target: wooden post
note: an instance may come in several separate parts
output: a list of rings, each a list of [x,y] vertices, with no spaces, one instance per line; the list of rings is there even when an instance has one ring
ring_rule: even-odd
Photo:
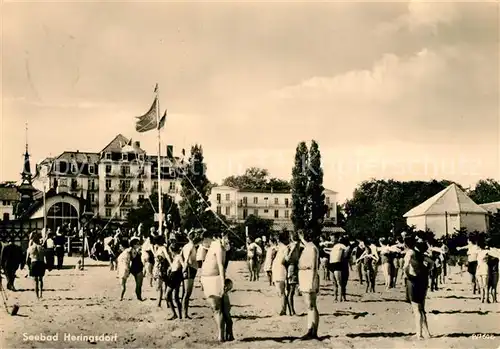
[[[71,242],[71,238],[69,235],[67,238],[67,246],[68,250],[67,252],[67,256],[70,257],[72,256]]]

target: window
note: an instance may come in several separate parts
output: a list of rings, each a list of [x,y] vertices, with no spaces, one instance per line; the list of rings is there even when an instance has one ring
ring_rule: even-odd
[[[172,181],[172,182],[169,183],[169,191],[174,192],[176,188],[174,187],[176,187],[176,183]]]
[[[94,193],[90,193],[90,199],[91,203],[95,202],[95,194]]]
[[[243,197],[243,204],[246,205],[247,205],[248,199],[247,197]]]
[[[130,173],[130,166],[121,166],[121,175],[124,176],[129,175]]]
[[[90,190],[94,190],[95,188],[95,180],[93,179],[89,179],[88,182],[88,189]]]
[[[63,186],[67,186],[67,182],[66,178],[61,178],[60,181],[60,185]]]
[[[90,164],[88,168],[89,175],[90,174],[95,174],[95,166],[92,164]]]
[[[76,190],[78,186],[78,183],[76,179],[72,179],[71,182],[71,188],[72,190]]]
[[[105,215],[106,217],[110,217],[112,214],[112,212],[110,208],[106,208],[105,211]]]
[[[106,204],[109,204],[111,201],[111,194],[106,194],[105,199]]]
[[[225,199],[227,200],[225,201],[230,201],[230,194],[226,194]]]
[[[246,209],[243,209],[243,219],[246,219],[248,216],[248,209],[244,208]]]
[[[258,217],[258,209],[254,209],[253,211],[253,215],[257,217]]]
[[[144,188],[144,183],[143,181],[139,181],[138,186],[138,191],[142,191]]]
[[[112,170],[112,166],[110,165],[106,165],[106,166],[105,170],[106,174],[111,174]]]
[[[7,201],[3,201],[3,205],[5,206],[9,205],[7,203]]]
[[[77,173],[78,167],[77,169],[77,165],[76,163],[72,163],[71,166],[71,171],[73,174]]]
[[[144,155],[143,154],[139,154],[138,158],[139,158],[140,161],[144,161]]]
[[[128,153],[122,153],[122,161],[128,161]]]
[[[217,214],[219,214],[220,216],[221,212],[221,206],[217,206]]]
[[[217,203],[221,203],[221,195],[219,192],[216,197]]]
[[[264,213],[268,213],[270,211],[268,209],[264,209]]]
[[[5,212],[4,214],[3,212],[3,219],[4,221],[8,221],[10,220],[10,216],[9,213]]]
[[[279,198],[275,198],[274,200],[274,204],[277,205],[279,204]]]
[[[330,203],[330,197],[326,197],[325,200],[326,200],[326,204],[329,205]]]
[[[112,160],[112,157],[111,152],[110,154],[109,152],[105,154],[106,161],[107,160]],[[108,215],[111,216],[111,215],[112,214]]]
[[[326,218],[330,218],[331,214],[331,209],[328,209],[326,213]]]
[[[153,184],[153,188],[154,190],[158,190],[158,181],[154,181]]]
[[[112,183],[110,179],[106,179],[106,190],[109,190],[111,187]]]
[[[258,204],[258,197],[254,197],[253,199],[253,203],[256,204]]]
[[[120,204],[126,202],[125,195],[124,194],[120,194]]]
[[[129,212],[129,209],[121,208],[120,210],[120,214],[121,218],[126,218]]]
[[[285,198],[285,206],[288,207],[289,205],[289,199],[287,198]]]
[[[225,214],[227,216],[231,215],[230,214],[230,207],[226,207],[225,210],[226,211]]]
[[[274,218],[279,218],[279,210],[274,210]]]
[[[285,210],[284,213],[284,217],[288,219],[289,217],[289,210]]]
[[[141,203],[144,199],[144,195],[140,194],[142,195],[139,195],[138,199],[138,203]]]

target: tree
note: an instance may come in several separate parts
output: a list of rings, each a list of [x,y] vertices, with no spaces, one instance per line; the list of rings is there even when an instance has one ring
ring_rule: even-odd
[[[323,225],[324,219],[329,207],[325,204],[325,199],[323,183],[323,171],[321,163],[321,156],[318,144],[316,141],[312,140],[309,152],[309,159],[306,174],[307,178],[306,195],[307,199],[306,210],[307,214],[306,229],[311,232],[315,236],[320,236]]]
[[[153,193],[149,198],[141,201],[138,207],[131,210],[127,216],[127,224],[132,227],[137,228],[141,222],[143,224],[144,232],[149,232],[150,228],[154,226],[154,213],[159,212],[158,207],[158,193]],[[162,196],[162,211],[166,216],[169,215],[175,228],[180,226],[180,215],[178,206],[170,195],[164,194]]]
[[[346,218],[344,208],[342,205],[337,204],[337,209],[336,224],[339,228],[340,227],[344,228],[346,223]]]
[[[474,190],[470,191],[469,195],[472,200],[478,204],[500,201],[500,183],[493,179],[489,178],[485,180],[479,180],[476,184]]]
[[[268,190],[285,191],[290,190],[290,183],[284,180],[275,178],[269,178],[269,173],[267,169],[263,169],[255,167],[252,167],[247,169],[243,175],[237,176],[229,176],[223,180],[222,185],[233,187],[238,189],[253,190]]]
[[[206,211],[210,206],[208,197],[211,187],[206,175],[206,164],[204,163],[203,150],[200,145],[195,145],[191,147],[191,152],[185,172],[183,175],[181,183],[182,188],[181,193],[182,199],[180,203],[181,221],[181,225],[183,229],[202,228],[203,226],[201,218],[206,216]]]
[[[308,150],[305,142],[300,142],[296,149],[295,162],[292,171],[291,191],[292,197],[292,210],[291,219],[295,230],[303,229],[306,228],[307,217],[307,213],[305,209],[307,205],[307,180],[308,182],[306,167],[308,164]]]
[[[240,243],[245,241],[244,236],[245,238],[245,232],[247,226],[248,228],[249,236],[252,240],[258,237],[266,236],[267,238],[270,236],[273,224],[273,220],[268,219],[264,219],[254,215],[249,215],[244,222],[238,225],[235,230],[238,232],[238,235],[241,239]]]

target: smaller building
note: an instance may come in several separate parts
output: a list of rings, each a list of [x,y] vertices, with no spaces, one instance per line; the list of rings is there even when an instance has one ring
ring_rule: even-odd
[[[0,184],[0,220],[4,221],[8,221],[14,219],[15,219],[15,209],[17,204],[20,200],[20,195],[17,188],[14,184]]]
[[[293,227],[291,219],[292,209],[292,196],[290,191],[266,190],[255,190],[239,189],[227,186],[217,186],[212,189],[209,199],[213,210],[219,214],[225,215],[227,219],[240,223],[244,222],[249,215],[253,215],[265,219],[273,220],[273,230],[292,229]],[[325,204],[329,207],[325,219],[334,224],[336,223],[337,209],[337,194],[334,190],[325,189]]]
[[[471,199],[455,184],[451,185],[419,205],[407,212],[404,216],[407,220],[407,224],[419,230],[429,230],[433,232],[437,238],[453,233],[458,230],[464,228],[468,231],[475,231],[486,232],[488,225],[488,212],[477,204]]]

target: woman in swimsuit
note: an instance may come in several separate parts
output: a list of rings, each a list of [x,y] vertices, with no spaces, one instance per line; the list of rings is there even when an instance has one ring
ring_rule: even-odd
[[[266,249],[265,258],[263,268],[267,275],[269,283],[269,286],[272,286],[272,262],[276,255],[277,249],[276,243],[274,237],[271,237],[268,242]]]
[[[379,259],[377,255],[373,254],[370,248],[368,242],[365,245],[364,251],[356,261],[356,263],[360,263],[362,265],[365,278],[366,282],[366,293],[371,292],[375,293],[375,277],[374,266],[378,261]]]
[[[317,307],[317,297],[319,290],[319,252],[318,247],[312,242],[312,234],[299,232],[299,237],[304,247],[299,259],[298,268],[298,278],[300,291],[302,292],[307,309],[307,334],[301,338],[305,340],[318,338],[319,314]]]

